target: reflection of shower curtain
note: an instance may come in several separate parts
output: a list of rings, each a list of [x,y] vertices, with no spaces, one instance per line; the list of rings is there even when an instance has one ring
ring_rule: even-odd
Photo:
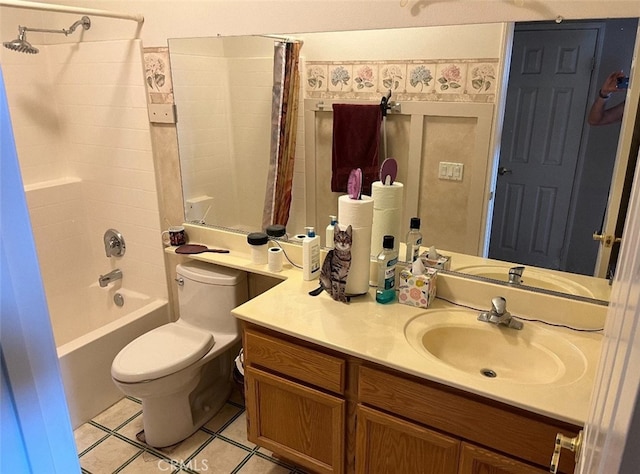
[[[301,43],[297,42],[276,42],[274,53],[274,79],[272,105],[272,127],[270,160],[263,216],[263,227],[273,224],[279,224],[286,225],[289,215],[294,167],[300,82],[298,66]]]

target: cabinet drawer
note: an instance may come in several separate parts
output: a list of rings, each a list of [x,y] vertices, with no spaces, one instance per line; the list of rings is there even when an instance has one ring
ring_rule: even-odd
[[[568,436],[577,436],[578,427],[546,418],[471,395],[428,381],[393,375],[386,372],[368,367],[362,367],[359,372],[358,392],[361,403],[368,404],[454,435],[511,455],[543,467],[549,466],[554,447],[556,433],[560,432]],[[561,457],[560,472],[573,472],[575,463],[571,456]]]
[[[245,371],[245,379],[247,394],[247,431],[249,440],[315,472],[323,474],[341,474],[344,470],[344,442],[346,402],[342,399],[248,366]]]
[[[457,470],[460,443],[458,440],[370,408],[358,405],[357,410],[356,455],[356,474],[395,474],[400,473],[423,474],[456,474]]]
[[[506,457],[467,443],[462,443],[461,452],[459,474],[474,474],[496,472],[503,474],[543,474],[548,473],[548,470],[540,469]]]
[[[344,394],[346,362],[341,359],[303,346],[278,339],[250,329],[246,329],[244,342],[245,360],[246,365],[262,367],[327,390],[336,393]]]

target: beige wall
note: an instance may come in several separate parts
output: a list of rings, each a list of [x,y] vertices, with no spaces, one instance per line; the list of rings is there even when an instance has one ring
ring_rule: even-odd
[[[91,32],[101,39],[130,38],[138,33],[146,46],[166,46],[166,38],[271,33],[296,33],[300,32],[390,28],[398,27],[501,22],[507,21],[550,20],[559,16],[569,19],[640,16],[638,0],[503,0],[460,0],[456,1],[380,0],[209,0],[64,0],[64,4],[123,11],[129,13],[142,13],[145,17],[145,24],[139,32],[136,23],[111,19],[97,21]],[[63,15],[64,23],[68,23],[69,15]]]

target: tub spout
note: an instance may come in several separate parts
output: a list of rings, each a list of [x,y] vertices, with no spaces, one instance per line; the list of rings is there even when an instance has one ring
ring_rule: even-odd
[[[110,283],[116,280],[122,279],[122,272],[120,269],[116,269],[104,275],[100,275],[98,282],[100,286],[101,287],[105,287]]]

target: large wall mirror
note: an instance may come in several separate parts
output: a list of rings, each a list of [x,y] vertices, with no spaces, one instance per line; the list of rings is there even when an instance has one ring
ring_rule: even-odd
[[[331,172],[331,104],[338,102],[375,103],[395,72],[402,87],[391,95],[402,107],[386,116],[386,155],[395,157],[401,166],[398,179],[405,184],[404,222],[414,215],[421,216],[425,244],[453,253],[452,268],[472,275],[505,280],[512,261],[527,266],[522,279],[526,284],[565,293],[608,301],[609,287],[605,275],[595,277],[600,244],[591,235],[603,227],[612,180],[624,183],[624,171],[615,166],[620,126],[590,127],[585,121],[588,109],[606,75],[617,69],[629,70],[636,40],[637,19],[556,24],[516,25],[513,35],[508,24],[494,24],[328,33],[295,34],[303,42],[301,68],[302,88],[292,205],[287,230],[296,235],[307,224],[323,230],[336,206],[338,194],[326,190],[327,174]],[[258,230],[261,226],[270,141],[270,106],[274,39],[266,37],[169,39],[171,63],[178,118],[178,135],[187,221],[246,231]],[[499,205],[521,221],[551,225],[554,211],[549,203],[562,198],[563,230],[554,230],[558,258],[538,263],[535,246],[527,248],[521,256],[510,254],[486,260],[472,257],[499,253],[490,242],[499,238],[509,245],[510,226],[493,222],[494,195],[510,177],[509,168],[527,159],[522,150],[532,153],[535,144],[537,153],[572,154],[570,179],[544,186],[528,212],[518,206],[517,183],[505,186],[507,199]],[[532,85],[507,75],[531,66],[544,53],[541,42],[527,43],[529,37],[538,38],[547,30],[553,37],[560,29],[570,38],[586,36],[591,49],[588,71],[582,71],[581,97],[569,84],[548,84],[554,108],[555,126],[537,129],[517,125],[517,118],[530,115],[536,107]],[[343,66],[353,80],[366,65],[376,73],[368,86],[353,82],[347,90],[336,74],[337,66]],[[559,66],[564,75],[586,61],[573,53],[584,50],[582,43],[561,49],[566,52]],[[463,163],[463,181],[440,180],[437,173],[440,162]],[[449,79],[460,81],[461,87],[442,88],[443,70],[451,65]],[[533,232],[545,246],[552,235],[541,225]],[[478,91],[472,83],[479,71],[490,84]],[[431,73],[431,82],[415,74],[421,64]],[[624,128],[633,129],[634,117],[624,117]],[[516,53],[524,52],[525,64],[517,63]],[[512,150],[514,157],[500,156],[498,151]],[[567,196],[559,197],[554,189],[570,190]],[[550,183],[560,172],[542,177]],[[623,92],[611,101],[625,99]]]

